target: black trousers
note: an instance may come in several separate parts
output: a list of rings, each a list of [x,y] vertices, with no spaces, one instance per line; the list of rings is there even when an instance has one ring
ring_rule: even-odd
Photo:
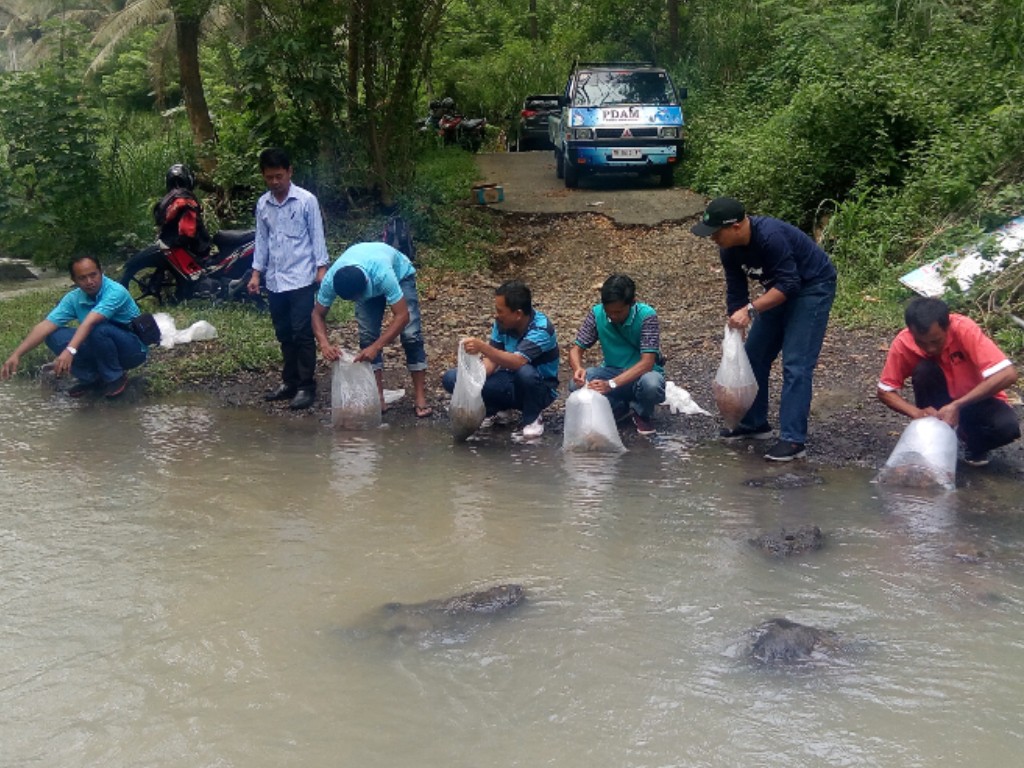
[[[958,433],[968,451],[977,453],[992,450],[1020,438],[1020,427],[1015,411],[1004,401],[993,397],[965,406],[961,409]],[[911,375],[917,408],[931,407],[939,409],[952,401],[943,372],[936,362],[929,360],[922,360]]]
[[[316,343],[312,328],[311,318],[315,296],[315,286],[311,284],[305,287],[283,292],[269,292],[269,309],[277,340],[280,344],[283,358],[282,380],[285,384],[298,390],[315,390]]]

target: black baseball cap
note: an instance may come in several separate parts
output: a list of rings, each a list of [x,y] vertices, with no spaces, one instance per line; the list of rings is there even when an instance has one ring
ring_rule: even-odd
[[[700,237],[707,237],[723,227],[735,224],[745,218],[745,210],[743,204],[733,198],[725,197],[720,197],[714,199],[708,204],[700,222],[690,229],[693,234]]]

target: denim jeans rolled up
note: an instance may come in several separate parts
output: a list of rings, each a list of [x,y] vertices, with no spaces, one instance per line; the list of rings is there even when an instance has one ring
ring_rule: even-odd
[[[665,401],[665,378],[663,373],[651,370],[629,385],[617,387],[605,394],[615,412],[624,407],[632,409],[645,420],[649,420],[653,417],[655,406]],[[586,381],[602,380],[606,381],[616,377],[626,369],[600,366],[586,368]],[[572,379],[569,384],[569,392],[579,389]]]
[[[80,345],[72,361],[71,374],[82,383],[109,382],[116,381],[128,370],[142,365],[147,360],[148,350],[135,334],[109,322],[101,322],[94,326],[85,340]],[[56,355],[62,353],[73,337],[77,328],[61,327],[50,334],[45,340],[48,348]]]
[[[409,311],[409,321],[401,331],[400,342],[405,352],[407,369],[411,372],[426,370],[427,360],[423,341],[420,309],[415,277],[411,275],[399,283]],[[381,335],[384,315],[387,303],[383,295],[367,300],[355,301],[355,316],[358,327],[360,349],[365,349],[375,342]],[[372,362],[372,369],[379,370],[383,367],[383,356],[381,352]]]
[[[802,444],[806,442],[814,372],[819,357],[836,291],[836,281],[829,280],[806,286],[795,296],[788,298],[784,303],[758,314],[749,332],[745,346],[758,386],[758,393],[752,406],[740,423],[741,428],[758,428],[768,423],[769,377],[772,364],[781,352],[783,380],[779,411],[779,439]]]
[[[488,417],[502,410],[521,410],[523,424],[529,424],[536,420],[543,410],[556,400],[557,393],[551,382],[541,377],[534,366],[527,364],[514,371],[500,369],[488,376],[481,391]],[[453,393],[457,377],[457,368],[447,370],[442,377],[442,385],[447,392]]]

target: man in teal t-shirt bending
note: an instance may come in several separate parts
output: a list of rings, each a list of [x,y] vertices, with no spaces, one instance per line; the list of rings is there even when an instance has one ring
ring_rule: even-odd
[[[660,324],[655,310],[649,305],[635,301],[635,282],[625,274],[613,274],[604,283],[601,290],[601,303],[593,307],[584,321],[569,352],[569,361],[573,372],[570,391],[585,386],[603,394],[609,399],[617,416],[624,416],[631,412],[638,434],[649,435],[657,432],[651,423],[655,406],[665,400],[665,379],[662,366],[663,360],[660,350]],[[582,365],[583,351],[599,342],[604,358],[602,366],[586,368]]]

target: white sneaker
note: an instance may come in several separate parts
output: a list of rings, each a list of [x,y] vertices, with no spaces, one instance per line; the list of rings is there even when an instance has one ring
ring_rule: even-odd
[[[538,416],[538,418],[533,422],[524,426],[522,432],[523,438],[530,439],[540,438],[544,432],[543,416]]]

